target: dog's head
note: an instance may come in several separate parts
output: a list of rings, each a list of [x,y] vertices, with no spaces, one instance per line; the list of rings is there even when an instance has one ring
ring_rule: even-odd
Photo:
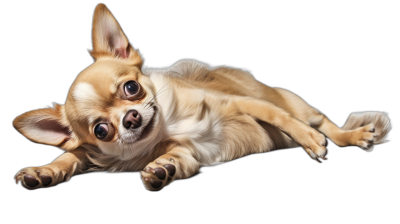
[[[92,35],[93,49],[90,53],[95,60],[93,64],[81,72],[71,86],[65,105],[56,105],[52,108],[41,109],[28,112],[17,117],[13,123],[15,128],[30,140],[40,143],[57,146],[67,150],[72,150],[85,143],[95,145],[108,155],[120,156],[123,149],[133,150],[143,147],[151,142],[158,134],[161,123],[160,118],[160,111],[155,98],[155,88],[148,76],[143,75],[141,71],[142,61],[141,56],[129,43],[119,24],[105,5],[101,4],[95,8]]]

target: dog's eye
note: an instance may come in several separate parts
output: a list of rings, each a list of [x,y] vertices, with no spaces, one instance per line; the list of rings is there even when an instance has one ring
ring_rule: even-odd
[[[105,138],[106,137],[107,137],[108,132],[108,128],[107,124],[97,124],[94,130],[94,132],[97,138],[100,139],[100,140]]]
[[[137,82],[135,81],[130,81],[126,83],[124,87],[125,94],[128,96],[131,96],[137,94],[139,92],[139,88],[140,88]]]
[[[100,123],[96,125],[94,129],[94,133],[98,139],[104,141],[108,141],[112,139],[113,137],[113,129],[112,125],[105,123]]]

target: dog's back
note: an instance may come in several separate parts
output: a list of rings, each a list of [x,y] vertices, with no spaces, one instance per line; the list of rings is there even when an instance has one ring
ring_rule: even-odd
[[[204,89],[208,93],[222,94],[228,96],[236,96],[249,97],[262,100],[267,101],[288,112],[297,118],[308,124],[316,123],[315,119],[309,118],[315,116],[319,115],[319,111],[309,105],[303,100],[295,94],[287,90],[280,88],[276,88],[270,87],[256,80],[252,74],[246,71],[239,69],[227,67],[210,68],[206,65],[195,61],[181,61],[167,69],[164,74],[171,77],[174,81],[174,83],[181,83],[178,85],[194,88]]]

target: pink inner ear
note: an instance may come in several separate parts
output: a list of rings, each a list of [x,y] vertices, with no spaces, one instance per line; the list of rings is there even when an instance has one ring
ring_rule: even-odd
[[[70,139],[70,134],[68,128],[61,126],[57,121],[49,119],[44,119],[39,121],[35,124],[35,126],[36,138],[42,142],[48,142],[57,145]]]
[[[109,28],[110,32],[108,35],[108,44],[115,54],[115,56],[122,58],[127,58],[129,57],[130,49],[129,44],[126,39],[121,32],[117,31],[111,32],[113,30]]]
[[[129,57],[130,49],[128,44],[128,47],[126,49],[122,48],[119,48],[115,49],[115,52],[116,56],[123,58],[127,58]]]

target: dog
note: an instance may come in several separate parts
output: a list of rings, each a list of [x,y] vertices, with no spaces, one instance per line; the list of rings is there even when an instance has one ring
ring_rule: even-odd
[[[34,142],[60,147],[66,151],[51,163],[40,167],[29,167],[21,170],[15,175],[16,182],[21,181],[23,186],[29,189],[48,187],[67,181],[74,175],[96,170],[119,171],[140,171],[144,186],[149,190],[159,190],[176,179],[189,178],[198,172],[200,167],[231,160],[255,153],[267,152],[273,150],[300,146],[315,160],[326,159],[327,149],[327,137],[339,146],[358,146],[365,150],[369,150],[376,144],[384,143],[391,126],[389,116],[383,112],[360,112],[350,114],[344,126],[340,128],[333,123],[323,114],[290,91],[280,88],[273,88],[259,82],[248,72],[238,69],[225,67],[211,68],[204,64],[193,61],[181,61],[164,70],[143,69],[143,60],[138,51],[132,47],[117,21],[104,4],[99,4],[94,11],[92,34],[93,49],[90,53],[95,62],[79,74],[70,89],[64,105],[54,104],[54,107],[30,111],[18,116],[13,122],[14,127],[24,136]]]

